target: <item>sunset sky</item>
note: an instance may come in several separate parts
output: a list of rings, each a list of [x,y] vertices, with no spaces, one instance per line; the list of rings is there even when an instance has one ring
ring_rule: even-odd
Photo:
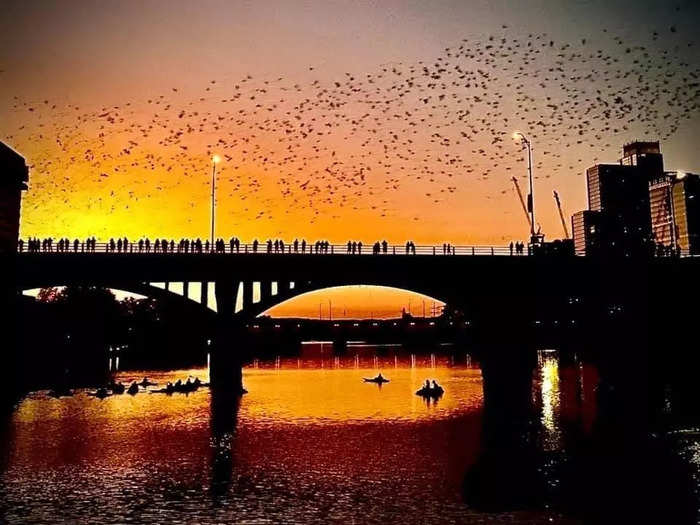
[[[510,179],[515,175],[526,186],[524,154],[510,136],[517,129],[531,136],[534,146],[538,222],[549,239],[563,236],[551,190],[558,190],[567,216],[586,207],[584,169],[596,162],[616,162],[623,144],[634,139],[661,139],[667,168],[700,172],[698,82],[700,54],[695,39],[700,3],[689,1],[382,1],[256,2],[206,1],[34,2],[5,0],[0,21],[0,138],[25,156],[32,169],[23,207],[21,236],[204,237],[208,236],[211,156],[219,153],[217,234],[249,241],[268,238],[376,241],[500,245],[526,237],[528,228]]]

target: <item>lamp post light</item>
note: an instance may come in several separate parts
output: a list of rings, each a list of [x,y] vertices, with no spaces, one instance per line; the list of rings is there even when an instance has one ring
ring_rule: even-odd
[[[527,208],[530,215],[530,225],[531,243],[536,244],[538,240],[535,231],[535,223],[534,194],[533,174],[532,165],[532,154],[531,141],[522,133],[517,131],[513,134],[513,138],[521,141],[523,148],[527,148],[528,154],[529,191],[527,199]]]
[[[215,223],[215,187],[216,166],[222,159],[217,155],[212,156],[212,170],[211,193],[211,220],[210,243],[210,251],[212,251],[214,245]]]

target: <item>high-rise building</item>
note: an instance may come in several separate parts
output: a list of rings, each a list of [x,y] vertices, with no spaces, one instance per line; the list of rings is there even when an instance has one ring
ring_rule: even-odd
[[[636,141],[623,146],[623,157],[620,161],[620,165],[631,166],[637,168],[639,172],[647,176],[648,180],[650,181],[664,174],[663,154],[661,154],[659,142]]]
[[[629,256],[649,253],[652,236],[649,185],[650,181],[663,175],[663,159],[658,142],[634,142],[623,147],[623,156],[618,164],[597,164],[586,171],[589,211],[597,214],[583,214],[576,216],[573,224],[576,253],[590,255],[594,252],[600,254]]]
[[[574,213],[572,217],[572,228],[574,243],[574,253],[577,255],[597,255],[600,251],[600,231],[601,213],[597,211],[585,210]]]
[[[649,185],[650,201],[650,208],[652,231],[652,238],[657,246],[670,247],[676,246],[677,233],[674,218],[672,196],[672,188],[673,178],[669,173],[652,180]]]
[[[651,205],[651,215],[653,240],[662,252],[665,248],[676,248],[684,255],[693,255],[700,254],[700,175],[691,174],[680,172],[667,172],[662,176],[652,181],[649,186]]]
[[[24,158],[4,143],[0,142],[0,252],[13,252],[17,249],[21,201],[21,192],[27,189],[28,171]]]

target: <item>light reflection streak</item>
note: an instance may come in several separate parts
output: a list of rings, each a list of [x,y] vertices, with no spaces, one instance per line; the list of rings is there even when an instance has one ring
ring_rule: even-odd
[[[558,359],[555,355],[545,355],[541,354],[540,361],[541,390],[542,408],[541,421],[545,431],[544,444],[548,449],[552,450],[558,447],[561,438],[558,417],[560,402],[560,397]]]

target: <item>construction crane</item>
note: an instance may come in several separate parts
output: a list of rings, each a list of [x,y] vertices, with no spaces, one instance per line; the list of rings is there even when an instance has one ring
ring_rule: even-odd
[[[513,182],[520,201],[520,202],[531,232],[533,232],[533,228],[527,206],[517,180],[515,177],[512,177],[512,182]]]
[[[556,190],[554,190],[553,195],[556,202],[557,207],[563,230],[564,230],[565,236],[566,239],[570,239],[569,231],[567,225],[564,214],[562,210],[560,199],[558,194]]]

